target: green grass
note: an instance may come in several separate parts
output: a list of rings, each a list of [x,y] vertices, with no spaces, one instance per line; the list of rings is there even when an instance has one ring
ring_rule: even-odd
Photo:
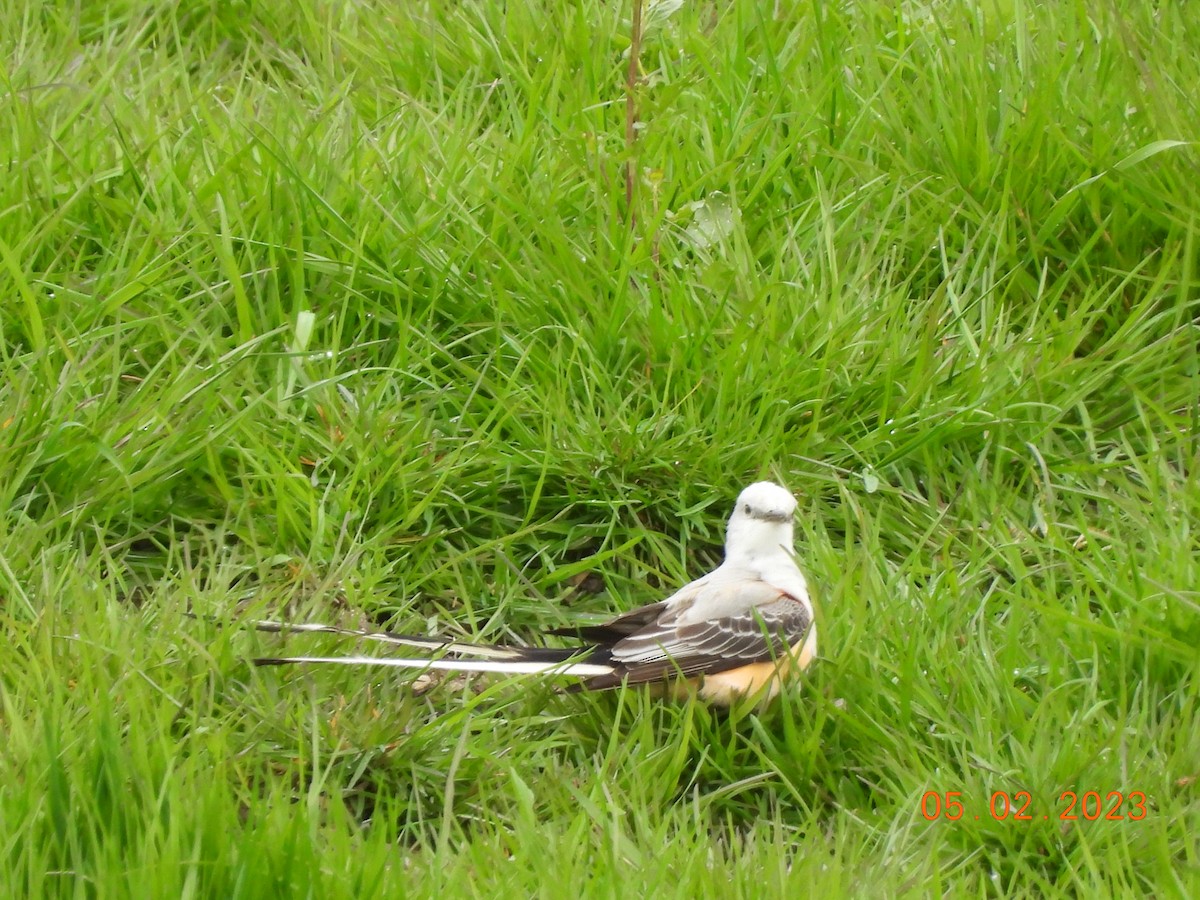
[[[4,897],[729,896],[1194,896],[1200,893],[1200,486],[1200,214],[1198,116],[1200,21],[1187,4],[980,2],[692,3],[650,9],[637,100],[642,127],[632,152],[624,141],[629,2],[115,2],[6,4],[0,20],[0,889]],[[420,695],[394,672],[252,670],[246,659],[281,646],[237,620],[280,615],[501,640],[648,602],[719,560],[723,520],[739,487],[762,476],[782,480],[799,496],[798,547],[818,599],[823,655],[801,690],[768,709],[724,715],[628,693],[566,697],[530,680],[449,682]],[[1145,792],[1144,820],[1060,822],[1063,791]],[[1029,792],[1033,821],[993,820],[993,792]],[[961,791],[962,820],[924,820],[925,792]],[[639,174],[632,231],[623,180],[627,161]],[[338,641],[291,638],[288,648],[338,649]],[[573,590],[586,573],[602,576],[604,593]]]

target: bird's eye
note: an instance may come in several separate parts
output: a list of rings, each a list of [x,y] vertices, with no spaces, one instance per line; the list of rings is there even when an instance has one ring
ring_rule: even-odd
[[[750,516],[753,512],[752,508],[749,504],[745,504],[743,508],[744,513]]]

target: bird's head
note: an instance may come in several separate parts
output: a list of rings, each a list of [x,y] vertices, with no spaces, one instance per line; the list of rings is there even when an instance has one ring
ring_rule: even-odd
[[[797,503],[791,493],[777,484],[765,481],[751,484],[740,493],[728,523],[726,538],[726,558],[748,559],[774,553],[782,546],[790,553],[793,548],[793,519]]]

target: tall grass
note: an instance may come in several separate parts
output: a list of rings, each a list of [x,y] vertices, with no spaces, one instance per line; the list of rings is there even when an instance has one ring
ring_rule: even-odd
[[[1185,4],[979,2],[646,4],[635,83],[636,140],[626,141],[630,3],[115,2],[8,5],[0,24],[0,610],[7,647],[0,655],[0,892],[9,897],[577,895],[1186,896],[1200,892],[1200,729],[1196,729],[1200,597],[1197,114],[1199,22]],[[404,676],[357,671],[252,671],[245,660],[276,642],[239,628],[241,618],[288,615],[505,641],[652,600],[719,560],[723,520],[739,487],[761,476],[782,480],[799,496],[798,551],[817,593],[824,656],[801,689],[770,708],[723,714],[628,693],[565,697],[533,681],[450,680],[421,692]],[[1145,819],[1061,821],[1062,792],[1145,793]],[[963,818],[925,820],[920,802],[927,792],[962,792]],[[1032,821],[992,817],[995,792],[1030,793]]]

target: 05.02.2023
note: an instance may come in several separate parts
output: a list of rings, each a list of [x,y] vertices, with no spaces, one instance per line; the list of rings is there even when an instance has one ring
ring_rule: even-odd
[[[1085,820],[1094,821],[1099,819],[1139,821],[1147,817],[1146,796],[1142,791],[1121,792],[1113,790],[1102,797],[1100,791],[1087,791],[1080,795],[1073,791],[1064,791],[1059,795],[1056,818],[1065,821]],[[1031,808],[1034,802],[1029,791],[1019,791],[1011,796],[1005,791],[992,792],[988,805],[988,814],[995,820],[1033,821],[1039,817]],[[956,821],[968,816],[959,791],[927,791],[921,797],[921,811],[924,818],[931,821],[941,818]],[[1040,816],[1045,821],[1051,818],[1050,812]],[[979,813],[972,817],[977,820],[982,817]]]

